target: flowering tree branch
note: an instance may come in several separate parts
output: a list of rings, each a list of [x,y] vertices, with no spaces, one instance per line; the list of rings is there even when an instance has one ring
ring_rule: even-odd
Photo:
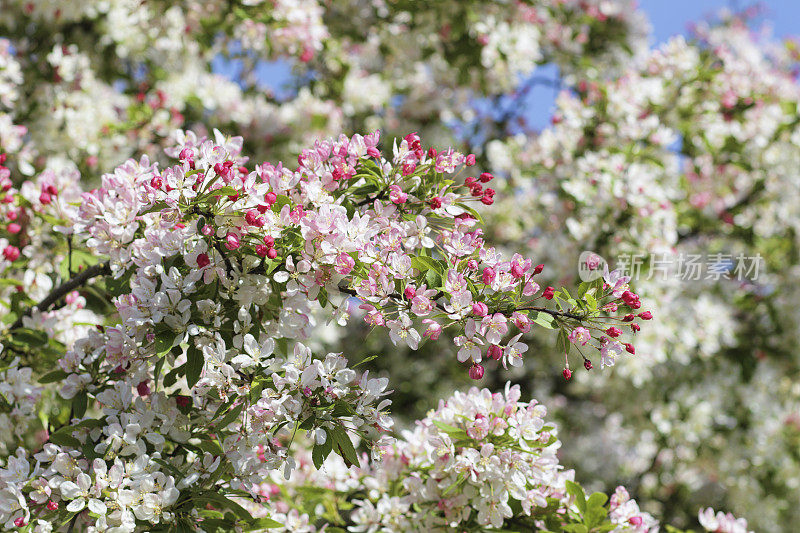
[[[111,272],[109,262],[105,261],[88,267],[54,289],[42,300],[36,305],[25,310],[10,327],[9,330],[13,330],[21,327],[24,317],[29,316],[36,309],[41,312],[45,312],[54,304],[69,293],[77,288],[82,286],[90,280],[98,276],[110,274]]]

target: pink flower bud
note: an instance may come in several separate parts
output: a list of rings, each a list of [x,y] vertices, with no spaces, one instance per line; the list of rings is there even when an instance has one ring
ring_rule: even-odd
[[[590,370],[594,367],[593,366],[590,360],[586,359],[584,361],[584,366],[586,370]]]
[[[533,275],[535,275],[540,273],[543,271],[544,265],[542,264],[540,264],[536,266],[533,271]]]
[[[264,199],[267,204],[271,207],[277,200],[277,195],[275,192],[271,191],[267,193],[266,192]]]
[[[199,268],[203,268],[209,265],[210,263],[210,259],[208,255],[204,253],[200,253],[202,254],[198,254],[196,261]]]
[[[137,391],[140,396],[148,396],[151,392],[147,381],[141,381],[137,386]]]
[[[80,297],[80,295],[77,290],[73,291],[72,291],[66,295],[65,300],[68,305],[71,305],[79,301]]]
[[[544,298],[548,300],[551,300],[554,296],[555,289],[551,286],[549,286],[544,290],[543,294]]]
[[[491,345],[487,351],[487,357],[496,360],[500,360],[502,356],[502,349],[497,345]]]
[[[629,343],[625,343],[624,345],[626,349],[626,351],[630,353],[631,354],[635,355],[635,349],[633,345]]]
[[[652,314],[650,311],[646,311],[638,314],[639,315],[636,315],[644,320],[651,320],[652,318]]]
[[[474,302],[472,305],[472,314],[478,317],[485,317],[488,313],[488,307],[485,303],[481,302]]]
[[[214,230],[212,226],[208,224],[206,224],[201,228],[201,233],[206,236],[209,236],[213,234]]]
[[[606,331],[607,334],[611,337],[618,337],[622,332],[621,330],[615,327],[609,327]]]
[[[239,248],[240,243],[239,236],[232,232],[227,232],[225,240],[225,245],[228,250],[233,250]]]
[[[404,291],[404,294],[405,298],[409,300],[413,299],[416,295],[416,291],[414,287],[410,285],[407,285]]]
[[[16,223],[10,223],[7,228],[8,232],[12,234],[16,234],[20,232],[21,228],[20,224]]]
[[[639,526],[643,524],[643,519],[639,516],[634,516],[630,518],[629,517],[628,521],[631,525],[635,526]]]
[[[47,509],[51,511],[54,511],[58,509],[59,505],[57,502],[50,500],[47,504]]]
[[[485,285],[491,285],[496,276],[496,273],[494,269],[490,267],[484,267],[482,274],[482,280]]]
[[[631,329],[634,331],[632,332],[636,332],[640,331],[641,328],[640,327],[638,324],[633,323],[632,325],[631,323]]]
[[[300,56],[299,58],[301,62],[306,63],[310,62],[313,59],[314,55],[314,50],[310,47],[304,47],[303,51]]]
[[[571,369],[565,368],[562,373],[563,376],[568,382],[571,378],[572,374],[570,370]]]
[[[442,205],[442,200],[440,197],[436,196],[436,197],[431,198],[428,203],[432,209],[437,209],[441,207]]]
[[[474,380],[481,380],[484,375],[484,368],[481,364],[474,363],[469,370],[469,377]]]
[[[469,154],[466,156],[465,163],[468,166],[474,166],[476,162],[476,158],[474,154]]]
[[[39,197],[39,201],[43,204],[46,205],[51,203],[51,196],[50,194],[46,192],[42,192]]]
[[[486,183],[494,179],[494,177],[491,173],[485,172],[481,173],[479,179],[481,183]]]
[[[259,212],[254,209],[250,209],[245,215],[245,219],[249,225],[256,225],[256,220],[257,220],[259,216]]]
[[[390,191],[389,197],[390,201],[398,205],[402,204],[406,202],[408,197],[407,193],[403,192],[401,188],[397,185],[391,185],[389,189]]]
[[[258,244],[260,245],[256,245],[255,250],[256,254],[260,257],[266,257],[267,254],[270,248],[263,244]]]
[[[278,256],[277,251],[275,248],[270,248],[267,253],[267,257],[270,259],[274,259]]]
[[[20,254],[20,250],[16,246],[8,245],[3,251],[3,256],[9,261],[14,261],[19,258]]]
[[[27,524],[24,518],[25,517],[19,517],[14,520],[15,527],[23,527]]]
[[[374,147],[368,147],[366,151],[369,156],[375,158],[379,158],[380,156],[380,152]]]

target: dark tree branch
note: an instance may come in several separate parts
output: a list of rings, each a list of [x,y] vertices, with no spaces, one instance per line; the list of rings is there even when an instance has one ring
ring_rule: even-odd
[[[37,305],[29,308],[11,325],[10,330],[21,327],[23,318],[30,315],[34,308],[42,312],[47,310],[60,299],[73,290],[83,285],[91,279],[101,275],[107,275],[111,273],[109,261],[106,261],[89,267],[68,280],[57,287],[52,291]]]

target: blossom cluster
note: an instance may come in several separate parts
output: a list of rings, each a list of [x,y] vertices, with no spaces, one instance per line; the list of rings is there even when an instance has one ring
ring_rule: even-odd
[[[350,435],[359,436],[379,457],[393,423],[386,412],[388,379],[355,372],[340,353],[316,358],[303,342],[316,323],[314,311],[326,307],[341,324],[347,321],[350,298],[360,299],[368,323],[388,329],[391,339],[416,349],[421,338],[416,320],[426,325],[425,337],[437,338],[446,328],[455,330],[460,362],[469,360],[472,379],[483,377],[482,344],[491,358],[518,366],[527,347],[509,329],[528,331],[537,323],[585,343],[595,339],[606,362],[612,348],[621,332],[612,322],[639,328],[633,316],[617,317],[618,305],[639,308],[639,299],[615,273],[608,273],[606,283],[585,290],[581,302],[550,286],[542,291],[532,278],[544,269],[516,254],[508,261],[484,243],[471,202],[492,204],[491,174],[456,179],[474,164],[474,156],[424,147],[415,133],[395,143],[391,161],[380,156],[378,133],[321,141],[301,153],[296,170],[264,162],[248,170],[241,139],[216,132],[214,140],[180,131],[181,143],[166,151],[179,162],[162,170],[146,156],[125,163],[101,178],[100,186],[82,194],[73,173],[48,171],[8,192],[10,213],[37,222],[9,230],[21,247],[6,260],[9,273],[32,266],[48,245],[31,238],[38,233],[68,241],[66,281],[57,287],[46,273],[45,289],[15,303],[8,351],[29,359],[29,345],[50,344],[57,368],[38,378],[69,405],[69,412],[44,421],[45,449],[33,456],[23,447],[17,448],[1,506],[3,522],[41,527],[65,520],[99,530],[133,531],[145,524],[183,524],[203,519],[195,505],[197,498],[216,498],[215,505],[237,511],[236,498],[259,498],[258,483],[273,470],[290,474],[295,464],[289,448],[298,429],[308,432],[323,458],[335,450],[348,465],[359,462]],[[53,321],[68,312],[75,323],[87,299],[68,289],[89,283],[113,297],[113,321],[100,322],[92,312],[84,316],[98,327],[83,326],[67,337]],[[14,365],[7,377],[24,390],[5,395],[22,417],[31,419],[40,389],[30,385],[32,370]],[[85,247],[92,254],[71,278],[73,249]],[[32,297],[42,298],[39,304],[25,308]],[[65,307],[48,308],[63,296]],[[540,297],[547,305],[531,305]],[[31,340],[20,343],[22,331]]]

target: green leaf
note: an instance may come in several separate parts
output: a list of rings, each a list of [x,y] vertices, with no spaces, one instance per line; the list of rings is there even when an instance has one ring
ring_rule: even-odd
[[[270,518],[264,517],[255,520],[250,523],[246,525],[244,531],[253,531],[263,529],[285,527],[284,525]]]
[[[584,522],[587,527],[591,529],[602,524],[605,519],[607,515],[607,511],[604,507],[600,506],[601,507],[590,507],[585,511],[584,516]]]
[[[73,399],[72,405],[73,407],[73,415],[78,418],[83,417],[86,411],[88,402],[88,397],[87,392],[83,391],[77,394]]]
[[[245,406],[243,402],[237,406],[233,409],[228,412],[220,421],[216,423],[217,427],[221,429],[225,428],[235,420],[236,420],[243,410]]]
[[[156,332],[155,342],[155,351],[159,356],[163,356],[172,349],[178,339],[179,341],[180,336],[176,336],[172,330],[159,328]]]
[[[565,484],[566,484],[567,493],[574,497],[576,505],[581,513],[581,514],[585,514],[587,506],[585,494],[581,486],[571,481],[567,480]]]
[[[464,429],[453,426],[434,420],[433,422],[436,427],[453,438],[457,440],[470,438]]]
[[[61,446],[66,446],[78,449],[80,449],[81,445],[80,441],[68,433],[63,433],[57,432],[50,435],[48,441],[54,444]]]
[[[255,403],[260,398],[265,385],[271,378],[261,375],[256,375],[251,383],[251,387],[250,391],[249,396],[251,403]]]
[[[291,200],[288,196],[284,195],[277,195],[276,201],[273,205],[272,210],[279,212],[284,205],[291,204]]]
[[[331,452],[333,448],[332,442],[333,440],[329,433],[326,429],[327,437],[323,444],[317,444],[313,447],[312,454],[312,458],[315,468],[319,469],[322,465],[324,461]]]
[[[17,328],[12,331],[12,341],[29,346],[34,347],[42,346],[47,343],[48,337],[46,333],[28,328]]]
[[[359,366],[375,359],[379,356],[377,355],[373,355],[365,358],[361,361],[352,367],[350,368],[355,368]]]
[[[221,448],[216,442],[209,440],[201,440],[197,447],[204,451],[209,453],[215,456],[220,456],[224,455],[224,452]]]
[[[193,342],[192,342],[187,350],[186,377],[189,388],[192,388],[199,380],[204,364],[204,358],[201,350],[196,347]]]
[[[253,519],[249,512],[240,505],[221,494],[214,492],[203,492],[192,497],[193,501],[200,503],[205,501],[230,510],[240,519],[248,523],[252,523]]]
[[[140,216],[158,211],[161,211],[168,208],[168,206],[165,202],[161,201],[154,204],[154,205],[139,213],[139,217]]]
[[[570,344],[568,340],[568,335],[566,330],[561,329],[557,337],[557,341],[556,348],[558,352],[568,352],[570,348]]]
[[[41,377],[38,381],[43,384],[57,382],[62,380],[66,378],[69,374],[61,370],[57,370],[50,372]]]
[[[357,454],[350,438],[344,428],[340,425],[336,425],[331,428],[326,428],[326,430],[328,437],[333,439],[332,445],[334,449],[343,459],[348,466],[358,466],[360,463]]]
[[[601,492],[596,492],[591,494],[587,501],[587,508],[599,507],[603,507],[608,500],[607,495]]]
[[[553,316],[548,313],[542,312],[537,312],[533,322],[539,325],[548,329],[555,329]]]

